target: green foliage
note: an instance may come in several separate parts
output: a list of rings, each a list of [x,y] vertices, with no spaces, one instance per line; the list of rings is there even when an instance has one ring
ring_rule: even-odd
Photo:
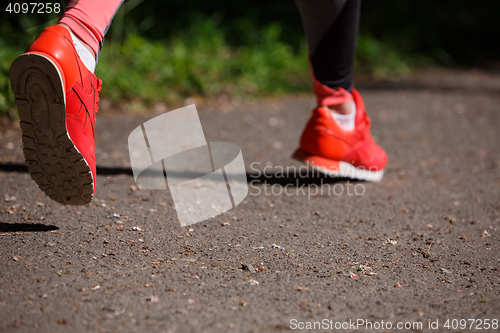
[[[9,73],[10,66],[12,62],[20,53],[22,49],[7,46],[4,41],[0,40],[0,116],[7,115],[11,117],[15,117],[15,112],[14,97],[12,93],[10,88]]]
[[[139,32],[144,24],[125,24],[126,18],[122,13],[115,20],[119,29],[111,31],[100,56],[96,73],[104,82],[101,97],[118,104],[128,103],[142,109],[144,105],[160,102],[176,105],[188,97],[212,98],[221,95],[245,97],[270,95],[294,92],[311,92],[311,83],[305,38],[295,42],[296,46],[284,41],[283,24],[270,23],[261,28],[256,25],[255,21],[244,17],[232,21],[230,32],[216,17],[209,18],[200,14],[190,22],[196,22],[161,39],[147,39]],[[382,78],[396,74],[406,73],[414,66],[426,63],[409,52],[402,52],[390,42],[382,42],[370,35],[363,34],[359,37],[356,64],[356,72]],[[0,115],[16,115],[8,75],[10,64],[42,29],[41,26],[21,32],[8,34],[0,42]]]
[[[363,34],[358,37],[355,64],[355,71],[362,74],[379,79],[384,79],[394,75],[401,75],[410,74],[412,70],[417,67],[428,66],[433,64],[432,59],[425,55],[408,52],[400,49],[390,41],[383,42],[368,34]]]
[[[57,20],[46,21],[38,17],[30,20],[25,17],[17,23],[20,27],[15,28],[6,20],[0,22],[0,34],[3,36],[0,39],[0,116],[8,116],[12,118],[18,117],[14,103],[14,97],[10,89],[9,72],[11,64],[16,57],[23,53],[31,41],[33,41],[45,25],[55,24]]]
[[[301,90],[309,87],[307,57],[305,45],[299,52],[294,52],[291,47],[280,40],[280,26],[275,24],[257,33],[256,42],[251,45],[236,47],[229,45],[221,29],[211,20],[203,20],[164,42],[147,40],[137,35],[128,35],[123,44],[108,44],[102,53],[97,73],[104,81],[103,96],[111,98],[115,102],[126,100],[139,100],[146,103],[157,102],[175,103],[189,96],[197,96],[212,97],[221,94],[244,96],[253,95],[269,95],[282,92]]]
[[[360,25],[361,34],[371,33],[379,41],[388,42],[400,52],[407,54],[423,54],[445,66],[467,65],[483,66],[491,62],[498,62],[497,40],[500,29],[500,20],[498,20],[498,13],[500,9],[500,1],[473,1],[465,0],[443,1],[426,0],[414,1],[387,0],[382,3],[377,1],[363,1]]]
[[[238,2],[225,0],[203,1],[195,0],[162,1],[127,0],[113,19],[96,73],[104,79],[103,97],[118,102],[150,103],[157,102],[175,103],[189,96],[213,97],[221,94],[245,96],[256,96],[298,91],[310,91],[310,77],[307,61],[307,55],[300,16],[293,2],[284,2],[280,0],[242,0]],[[355,65],[355,72],[380,78],[407,73],[415,67],[438,63],[448,65],[480,65],[499,62],[495,39],[500,22],[496,17],[500,2],[490,2],[480,5],[467,0],[457,0],[452,3],[427,0],[417,2],[388,0],[383,3],[365,0],[361,7],[360,34]],[[15,115],[13,100],[9,85],[8,73],[11,62],[20,54],[44,27],[54,23],[57,17],[36,15],[12,16],[2,11],[0,26],[0,115]]]

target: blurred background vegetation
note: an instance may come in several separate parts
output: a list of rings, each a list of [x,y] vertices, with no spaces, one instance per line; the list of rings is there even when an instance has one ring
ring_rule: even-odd
[[[300,16],[293,1],[273,0],[241,0],[236,2],[225,0],[202,1],[198,0],[164,1],[127,0],[115,17],[100,57],[96,73],[104,82],[102,97],[124,108],[141,109],[155,103],[178,104],[188,97],[217,98],[224,100],[310,91],[310,77],[307,59],[307,50]],[[355,68],[357,74],[382,79],[411,73],[414,69],[426,66],[470,67],[495,68],[499,63],[498,47],[500,2],[480,0],[433,1],[429,0],[411,1],[386,0],[382,2],[366,0],[362,2],[361,22]],[[55,16],[27,15],[10,15],[1,7],[2,13],[0,47],[0,115],[15,116],[13,97],[10,91],[8,76],[9,67],[14,58],[21,53],[45,26],[54,22]],[[11,1],[2,1],[3,8]],[[64,6],[65,1],[57,0]]]

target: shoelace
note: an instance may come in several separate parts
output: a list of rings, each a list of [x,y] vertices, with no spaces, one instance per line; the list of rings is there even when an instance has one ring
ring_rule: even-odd
[[[99,108],[99,106],[98,105],[100,101],[99,93],[101,92],[102,88],[102,80],[98,78],[97,79],[97,95],[95,108],[95,112],[97,115]]]
[[[368,116],[366,112],[365,112],[361,121],[357,126],[357,130],[355,135],[361,140],[368,139],[372,136],[369,132],[369,128],[371,123],[371,119]]]

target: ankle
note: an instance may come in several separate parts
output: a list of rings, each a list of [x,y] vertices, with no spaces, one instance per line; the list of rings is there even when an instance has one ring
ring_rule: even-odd
[[[92,55],[95,59],[96,55],[93,49],[76,35],[69,26],[63,23],[57,23],[62,26],[68,30],[72,36],[72,38],[76,38]]]
[[[73,32],[66,24],[60,23],[61,26],[68,30],[75,48],[75,50],[79,57],[81,61],[90,72],[94,73],[96,65],[96,55],[92,48],[77,36]]]
[[[329,106],[325,106],[326,109],[330,111],[332,116],[335,121],[343,130],[347,131],[351,131],[355,129],[356,108],[355,104],[353,100],[350,100],[345,103]]]
[[[352,99],[340,104],[332,105],[328,105],[322,106],[332,112],[339,114],[346,115],[352,114],[353,110],[352,103]]]

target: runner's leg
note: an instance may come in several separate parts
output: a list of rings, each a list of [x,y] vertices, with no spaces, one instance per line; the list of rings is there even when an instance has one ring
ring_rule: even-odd
[[[314,79],[314,89],[318,99],[318,105],[336,105],[343,104],[352,99],[351,92],[353,85],[353,66],[357,33],[358,33],[360,0],[295,0],[301,13],[309,49],[309,58]]]
[[[68,4],[59,22],[69,27],[75,35],[91,48],[97,57],[102,47],[104,37],[108,30],[112,20],[124,0],[71,0]]]
[[[302,17],[309,49],[309,59],[313,76],[314,92],[317,98],[317,105],[303,131],[298,148],[293,155],[296,159],[307,163],[329,175],[375,181],[382,179],[387,160],[387,156],[383,149],[375,143],[370,132],[370,120],[367,115],[361,95],[353,88],[353,68],[355,48],[359,19],[360,0],[295,0]]]

